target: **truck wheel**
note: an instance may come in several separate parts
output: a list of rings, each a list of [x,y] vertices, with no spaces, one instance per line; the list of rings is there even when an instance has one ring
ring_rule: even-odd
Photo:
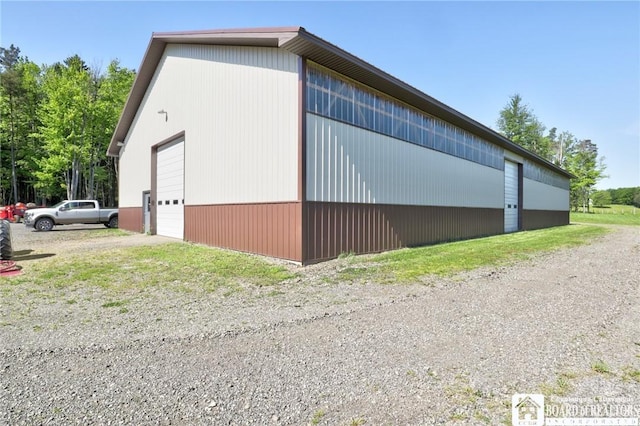
[[[0,220],[0,260],[10,260],[13,254],[10,223],[6,220]]]
[[[108,228],[118,228],[118,216],[112,216],[114,217],[110,218],[108,224]]]
[[[35,225],[35,229],[41,231],[49,231],[53,228],[54,224],[52,220],[48,218],[41,218],[36,221]]]

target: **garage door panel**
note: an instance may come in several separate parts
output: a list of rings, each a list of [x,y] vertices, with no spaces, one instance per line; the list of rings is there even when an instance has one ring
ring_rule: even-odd
[[[156,211],[156,233],[160,235],[182,239],[184,238],[184,141],[180,140],[158,149],[157,156],[156,186],[158,205]]]
[[[505,193],[504,218],[504,232],[513,232],[518,231],[518,164],[509,161],[505,161],[505,168],[504,172],[505,178],[504,195]]]

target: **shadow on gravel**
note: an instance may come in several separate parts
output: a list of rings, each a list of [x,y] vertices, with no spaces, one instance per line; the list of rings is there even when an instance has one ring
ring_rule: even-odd
[[[67,228],[59,227],[61,228],[56,227],[49,231],[44,232],[42,231],[34,230],[31,232],[43,233],[43,234],[47,233],[66,232],[88,231],[96,231],[106,229],[108,229],[103,226],[99,226],[101,227],[81,227]]]
[[[12,260],[17,262],[21,261],[41,259],[56,256],[52,253],[46,253],[31,255],[30,254],[34,250],[21,250],[19,251],[14,251],[13,254]]]

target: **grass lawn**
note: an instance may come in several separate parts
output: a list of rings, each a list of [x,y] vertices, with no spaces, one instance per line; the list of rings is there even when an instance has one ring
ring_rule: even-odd
[[[340,273],[341,277],[348,280],[361,279],[385,282],[410,282],[427,275],[448,275],[489,265],[503,264],[527,258],[534,253],[587,244],[595,238],[609,232],[607,228],[591,225],[571,225],[532,231],[528,231],[423,247],[403,249],[370,256],[354,257],[350,266]]]
[[[45,297],[80,289],[96,289],[111,297],[143,292],[155,287],[178,292],[205,291],[222,291],[225,295],[233,293],[248,285],[273,286],[298,276],[304,279],[305,271],[271,263],[261,257],[187,243],[169,243],[160,245],[129,247],[56,257],[25,264],[23,275],[0,281],[0,293],[8,294],[14,290],[40,294]],[[423,247],[398,250],[375,255],[349,256],[339,261],[337,279],[349,282],[364,279],[368,281],[382,283],[411,282],[427,275],[447,275],[488,265],[503,264],[527,258],[534,253],[585,244],[610,231],[604,227],[592,225],[571,225],[560,227],[502,235]]]
[[[177,291],[213,291],[220,289],[226,292],[233,292],[245,283],[266,286],[273,285],[295,276],[284,266],[271,264],[260,257],[186,243],[169,243],[160,245],[131,247],[54,258],[31,264],[25,265],[25,274],[0,283],[16,287],[26,285],[36,291],[46,292],[60,290],[72,290],[79,287],[93,287],[115,294],[148,289],[154,287],[166,288]]]
[[[591,208],[592,213],[570,212],[570,218],[571,222],[603,224],[632,225],[640,225],[640,209],[633,206],[621,205],[611,205],[604,207],[595,207]]]

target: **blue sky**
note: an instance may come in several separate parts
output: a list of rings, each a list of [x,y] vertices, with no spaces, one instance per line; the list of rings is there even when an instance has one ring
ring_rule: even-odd
[[[581,139],[593,139],[605,159],[608,177],[599,183],[598,188],[640,186],[640,2],[208,2],[41,2],[0,0],[0,46],[7,47],[13,43],[29,58],[39,64],[51,64],[77,53],[89,64],[106,66],[111,59],[118,58],[124,66],[138,69],[152,32],[199,29],[298,25],[393,75],[478,121],[494,129],[499,112],[512,94],[519,93],[545,126],[569,131]]]

